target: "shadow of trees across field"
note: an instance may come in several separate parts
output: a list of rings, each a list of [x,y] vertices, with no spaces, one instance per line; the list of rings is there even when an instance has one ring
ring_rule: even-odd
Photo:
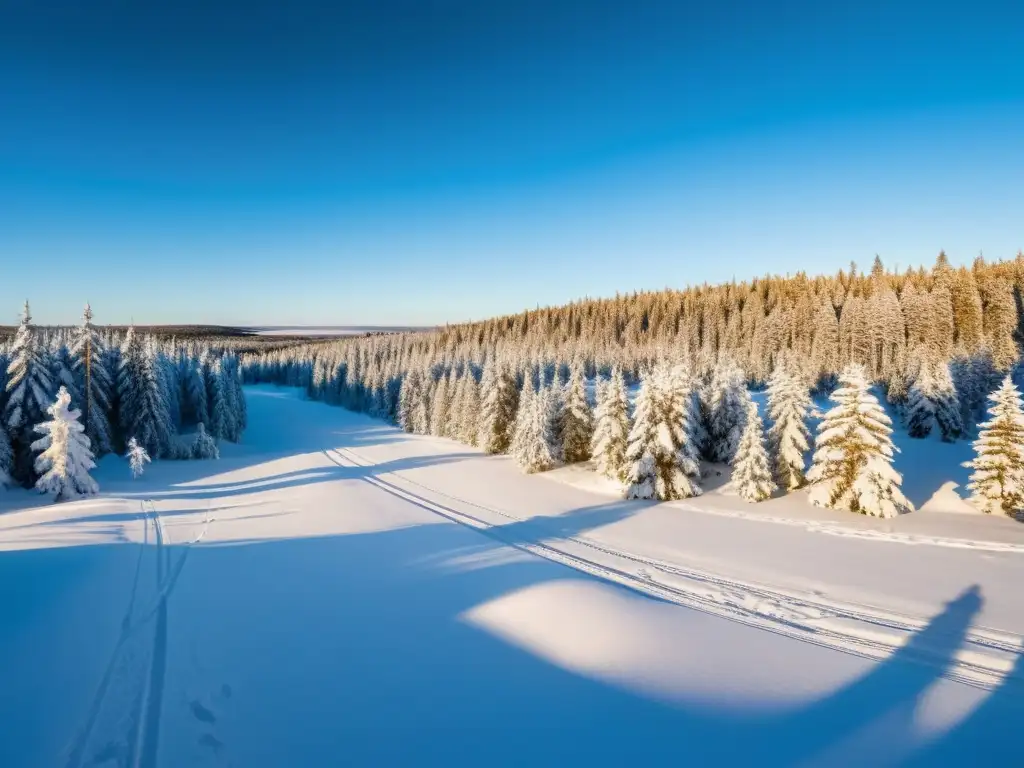
[[[587,580],[582,574],[535,557],[495,558],[482,568],[440,568],[445,556],[472,551],[498,555],[504,547],[460,526],[423,525],[379,532],[193,548],[170,597],[167,624],[168,664],[161,729],[161,765],[194,764],[212,743],[230,763],[251,766],[308,765],[788,765],[874,764],[957,765],[1012,764],[1020,758],[1014,727],[1024,715],[1021,658],[1012,675],[951,729],[924,743],[915,713],[927,696],[964,693],[943,678],[984,600],[976,587],[954,597],[909,643],[881,662],[859,666],[860,676],[807,702],[764,711],[730,711],[712,701],[667,702],[629,687],[564,667],[464,620],[471,609],[546,584]],[[41,631],[30,646],[13,644],[17,631],[0,634],[5,695],[0,703],[0,737],[10,765],[50,765],[59,747],[48,696],[59,695],[83,711],[94,703],[50,678],[61,670],[52,662],[64,641]],[[21,623],[116,561],[128,579],[139,545],[122,544],[7,554],[0,558],[0,574],[5,606],[32,604],[32,610],[11,613]],[[565,537],[629,514],[629,505],[613,504],[568,516],[560,531]],[[60,633],[104,635],[102,623],[118,623],[117,611],[90,611],[86,605],[74,624],[60,626]],[[714,630],[680,638],[694,654],[734,632],[761,633],[723,620]],[[528,543],[553,535],[552,527],[512,524],[495,531],[507,542]],[[786,659],[819,658],[832,652],[802,645]],[[231,699],[214,706],[201,692],[231,689]],[[796,668],[780,672],[780,680],[804,674]],[[918,663],[924,649],[933,663]],[[838,653],[836,661],[860,664]],[[122,595],[96,588],[94,595]],[[666,611],[689,611],[660,603]]]

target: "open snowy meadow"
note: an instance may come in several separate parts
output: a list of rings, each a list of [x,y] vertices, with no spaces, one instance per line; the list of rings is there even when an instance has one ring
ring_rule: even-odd
[[[523,475],[511,456],[492,456],[449,439],[409,433],[358,413],[307,400],[298,388],[246,386],[249,426],[240,444],[222,443],[220,459],[154,462],[134,481],[124,458],[107,454],[93,472],[100,494],[54,505],[27,489],[0,494],[0,581],[5,609],[0,644],[0,766],[565,765],[569,764],[950,765],[1015,764],[1021,757],[1016,728],[1024,714],[1023,611],[1024,527],[1010,518],[975,513],[947,486],[964,481],[970,444],[906,440],[896,465],[916,511],[887,520],[811,506],[801,491],[746,505],[729,487],[727,468],[706,463],[703,496],[672,502],[622,499],[622,487],[581,464]]]

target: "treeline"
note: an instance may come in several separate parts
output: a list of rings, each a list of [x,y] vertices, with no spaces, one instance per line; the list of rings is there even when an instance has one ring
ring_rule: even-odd
[[[539,366],[550,375],[557,366],[564,377],[571,362],[580,361],[588,378],[620,367],[629,383],[636,382],[642,370],[665,358],[683,361],[698,377],[709,378],[718,360],[728,356],[754,384],[766,382],[773,369],[783,360],[814,388],[834,386],[838,374],[850,364],[863,365],[870,382],[883,384],[891,402],[903,403],[923,370],[932,378],[944,379],[940,369],[944,364],[975,413],[994,383],[1016,363],[1024,324],[1024,253],[1007,262],[987,263],[979,257],[971,268],[952,268],[942,253],[933,268],[888,273],[878,258],[866,276],[852,267],[832,277],[768,277],[753,281],[591,300],[427,332],[364,337],[297,345],[244,354],[249,378],[307,387],[313,396],[396,420],[400,381],[412,370],[433,382],[468,371],[479,381],[486,361],[499,359],[510,366],[521,383],[528,366]]]
[[[11,341],[0,345],[0,483],[13,482],[29,488],[42,477],[33,444],[39,436],[36,426],[46,422],[62,388],[69,397],[62,411],[78,410],[92,456],[124,452],[131,441],[153,458],[183,459],[211,455],[208,439],[238,441],[246,426],[246,408],[241,386],[240,363],[237,354],[196,339],[174,340],[139,334],[132,326],[121,332],[95,327],[91,307],[86,307],[80,327],[40,329],[34,326],[27,301],[20,325]]]
[[[892,514],[909,509],[892,467],[891,425],[869,390],[876,384],[904,417],[911,437],[922,437],[936,430],[947,441],[974,434],[989,395],[1017,369],[1024,259],[953,269],[942,253],[933,269],[892,274],[877,260],[868,276],[851,269],[832,278],[780,278],[580,303],[426,333],[339,340],[329,344],[298,346],[242,356],[245,380],[305,387],[308,396],[392,421],[408,431],[458,439],[493,453],[512,453],[525,471],[541,471],[562,463],[594,457],[600,470],[620,480],[633,497],[680,498],[700,493],[699,460],[732,463],[740,495],[755,501],[769,496],[777,485],[791,491],[805,484],[810,437],[806,424],[811,390],[826,391],[860,404],[847,414],[833,413],[839,423],[873,437],[875,448],[849,446],[847,462],[810,470],[818,480],[814,500],[872,514]],[[748,386],[769,383],[768,435],[751,403]],[[639,383],[639,391],[632,406],[625,388]],[[822,461],[843,452],[835,447],[821,452]]]

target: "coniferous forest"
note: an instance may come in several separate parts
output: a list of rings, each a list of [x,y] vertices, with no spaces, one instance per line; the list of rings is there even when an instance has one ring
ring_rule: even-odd
[[[627,497],[671,499],[701,494],[700,461],[733,464],[733,481],[741,497],[753,502],[811,484],[811,503],[889,517],[913,508],[900,491],[901,476],[893,469],[893,429],[904,429],[912,439],[934,435],[945,441],[973,439],[990,457],[972,476],[973,502],[987,511],[1019,513],[1024,485],[1024,446],[1004,436],[1023,420],[1017,388],[1024,326],[1024,257],[991,263],[978,256],[971,267],[953,267],[942,252],[932,267],[890,272],[878,257],[866,273],[853,264],[831,276],[796,275],[595,299],[420,332],[311,342],[242,354],[244,380],[301,386],[310,397],[389,420],[407,431],[456,439],[493,453],[510,453],[526,472],[544,471],[562,463],[592,459],[599,471],[621,482]],[[758,416],[749,392],[767,386],[767,412]],[[827,398],[815,435],[811,433],[812,397]]]
[[[0,485],[35,486],[59,499],[97,492],[96,484],[87,476],[96,459],[110,453],[127,454],[134,470],[152,459],[208,458],[216,454],[216,440],[239,441],[247,423],[238,355],[215,340],[193,338],[181,341],[140,334],[130,327],[123,333],[94,326],[92,309],[86,306],[80,326],[73,328],[42,328],[35,326],[27,301],[19,325],[10,341],[0,345]]]

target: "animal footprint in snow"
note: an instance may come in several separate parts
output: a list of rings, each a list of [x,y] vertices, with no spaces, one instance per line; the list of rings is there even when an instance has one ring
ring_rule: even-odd
[[[193,700],[190,704],[190,709],[194,717],[201,722],[211,724],[216,723],[216,717],[213,711],[205,706],[199,700]]]

